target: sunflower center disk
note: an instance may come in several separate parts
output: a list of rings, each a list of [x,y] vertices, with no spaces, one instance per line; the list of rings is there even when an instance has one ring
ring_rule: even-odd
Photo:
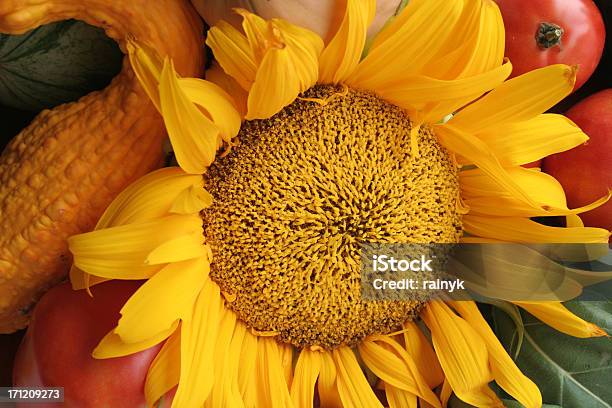
[[[207,189],[214,196],[214,205],[203,212],[205,236],[214,253],[211,275],[224,292],[236,296],[228,305],[243,321],[256,330],[277,332],[279,340],[301,347],[317,345],[326,348],[355,344],[367,335],[389,333],[413,318],[423,303],[418,301],[385,302],[360,300],[360,244],[372,242],[404,243],[457,242],[461,233],[461,218],[457,211],[458,184],[456,166],[428,129],[421,130],[418,137],[419,155],[412,157],[410,138],[411,121],[402,110],[368,93],[328,86],[314,86],[304,97],[328,99],[325,105],[299,99],[270,119],[245,122],[239,135],[240,145],[214,163],[208,171]]]

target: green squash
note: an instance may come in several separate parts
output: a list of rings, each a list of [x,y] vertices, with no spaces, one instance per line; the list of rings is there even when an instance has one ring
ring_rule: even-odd
[[[10,35],[0,34],[0,105],[26,110],[36,111],[74,100],[92,91],[104,88],[120,70],[123,56],[117,44],[106,36],[103,30],[76,20],[68,20],[46,25],[21,35]]]

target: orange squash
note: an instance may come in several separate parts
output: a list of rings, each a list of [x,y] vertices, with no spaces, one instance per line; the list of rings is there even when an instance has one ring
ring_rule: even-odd
[[[9,144],[0,157],[0,333],[12,332],[27,325],[32,306],[47,288],[64,279],[71,263],[66,241],[68,236],[92,229],[101,213],[114,197],[133,180],[162,164],[162,147],[165,131],[161,118],[138,82],[126,58],[121,72],[106,89],[89,94],[77,101],[43,112]],[[50,22],[74,18],[102,28],[124,50],[127,37],[133,37],[172,57],[179,73],[185,76],[200,76],[204,68],[203,29],[201,21],[187,0],[0,0],[0,33],[19,34]]]

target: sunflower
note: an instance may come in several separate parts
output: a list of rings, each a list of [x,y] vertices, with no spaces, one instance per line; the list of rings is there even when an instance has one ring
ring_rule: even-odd
[[[171,62],[134,38],[127,45],[133,69],[164,119],[179,167],[165,168],[145,176],[120,194],[103,215],[94,231],[71,237],[68,244],[75,257],[70,279],[77,290],[111,279],[147,280],[124,305],[119,322],[93,352],[98,359],[130,354],[166,340],[148,372],[144,393],[151,407],[177,385],[174,407],[225,406],[293,407],[320,406],[380,407],[382,393],[390,407],[443,407],[452,393],[465,402],[480,407],[504,406],[488,384],[493,381],[527,408],[542,406],[539,388],[520,372],[472,301],[409,300],[396,302],[365,301],[360,298],[359,245],[365,242],[420,243],[492,242],[559,243],[608,243],[609,231],[584,227],[576,215],[604,203],[609,196],[583,208],[568,209],[561,186],[553,177],[521,165],[586,142],[587,136],[562,115],[542,114],[572,91],[577,68],[556,64],[506,81],[513,67],[503,58],[504,34],[500,12],[491,0],[413,0],[366,48],[366,30],[375,13],[375,1],[349,0],[333,37],[325,41],[310,31],[276,18],[268,21],[241,9],[242,31],[223,21],[208,31],[206,42],[217,60],[204,79],[178,77]],[[574,315],[559,302],[516,304],[564,333],[580,337],[605,336],[602,329]],[[545,216],[566,216],[568,228],[549,227],[530,219]]]

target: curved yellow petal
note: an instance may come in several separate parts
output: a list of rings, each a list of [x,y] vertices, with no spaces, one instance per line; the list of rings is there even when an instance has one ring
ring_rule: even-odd
[[[347,0],[346,10],[343,19],[337,32],[322,52],[319,59],[319,83],[340,83],[351,75],[356,68],[360,60],[365,45],[367,29],[374,17],[376,9],[376,0]]]
[[[377,93],[382,97],[407,110],[411,117],[422,117],[424,122],[436,122],[442,119],[445,115],[453,113],[457,109],[502,83],[510,74],[513,66],[508,62],[500,66],[478,75],[463,78],[448,80],[442,80],[420,75],[404,77],[386,87],[377,89]]]
[[[241,125],[241,117],[234,104],[232,97],[221,88],[212,82],[196,78],[179,78],[179,85],[187,98],[200,107],[203,111],[207,112],[214,124],[219,128],[221,136],[225,142],[229,142],[237,135]]]
[[[477,75],[500,66],[503,62],[505,43],[505,33],[501,14],[495,3],[490,0],[464,0],[462,13],[457,24],[457,29],[444,48],[440,49],[437,56],[430,61],[422,70],[430,76],[442,79],[449,79],[462,78]]]
[[[213,162],[220,139],[220,129],[190,100],[182,88],[171,63],[165,62],[162,70],[159,87],[161,111],[178,164],[188,173],[201,174]]]
[[[201,175],[188,174],[178,167],[169,167],[154,171],[142,177],[123,190],[113,201],[100,218],[95,228],[97,230],[109,227],[124,225],[136,222],[153,220],[170,214],[176,201],[186,189],[194,188],[203,190],[204,181]],[[200,208],[191,213],[197,213],[202,209]]]
[[[538,160],[549,155],[565,151],[584,143],[589,139],[571,120],[562,115],[554,114],[540,114],[529,120],[502,124],[478,134],[479,138],[485,142],[504,165],[521,165]]]
[[[212,50],[216,60],[228,76],[231,76],[245,91],[249,90],[254,82],[258,64],[256,60],[250,45],[245,36],[228,23],[221,20],[218,24],[210,28],[206,39],[206,43]]]
[[[542,397],[537,385],[528,378],[524,376],[501,344],[496,336],[482,316],[475,303],[471,301],[454,301],[451,305],[470,325],[480,336],[484,340],[488,350],[491,363],[491,370],[496,383],[523,405],[526,408],[540,408],[542,404]]]
[[[505,31],[501,13],[495,2],[491,0],[481,0],[477,1],[472,1],[473,5],[467,0],[463,8],[468,9],[472,7],[480,9],[478,27],[476,34],[473,39],[473,46],[470,51],[464,50],[465,60],[459,61],[457,65],[462,69],[460,76],[465,77],[479,74],[498,67],[503,62],[505,43]]]
[[[200,292],[194,305],[192,318],[183,321],[181,327],[181,346],[180,379],[177,391],[173,401],[172,407],[191,407],[202,406],[210,394],[215,380],[214,369],[215,342],[219,327],[219,319],[223,305],[220,293],[219,287],[208,279]]]
[[[404,341],[407,353],[414,362],[419,372],[422,375],[430,389],[432,389],[442,384],[444,377],[442,369],[431,345],[423,333],[413,321],[404,323]]]
[[[576,227],[566,228],[545,226],[527,218],[511,217],[488,217],[468,214],[463,217],[463,222],[464,230],[471,234],[486,238],[491,238],[504,241],[528,243],[601,243],[608,242],[611,233],[606,230],[600,228],[584,227]]]
[[[586,321],[573,313],[569,310],[560,302],[512,302],[524,309],[543,322],[559,331],[574,337],[584,338],[608,336],[606,332],[594,324]]]
[[[259,337],[258,342],[255,381],[257,385],[257,401],[256,406],[275,408],[284,408],[291,407],[292,403],[286,379],[284,375],[281,357],[281,351],[275,338],[266,337]]]
[[[143,341],[167,329],[178,319],[191,319],[192,306],[208,275],[209,264],[205,257],[169,264],[148,280],[130,297],[121,310],[121,317],[115,330],[124,342],[131,343]]]
[[[344,407],[361,407],[366,408],[371,407],[382,408],[382,405],[374,393],[365,376],[352,350],[346,346],[341,346],[333,350],[332,354],[336,367],[336,371],[337,375],[336,379],[338,392]]]
[[[389,82],[412,75],[428,75],[420,69],[437,55],[439,51],[445,47],[452,37],[459,29],[457,23],[462,13],[463,2],[458,0],[439,1],[421,0],[411,0],[402,12],[384,28],[374,40],[368,54],[358,66],[354,74],[348,78],[347,83],[353,87],[375,91],[379,91],[387,86]]]
[[[459,155],[478,166],[481,170],[498,183],[513,196],[531,206],[535,208],[539,208],[539,206],[510,176],[507,171],[502,165],[486,144],[474,136],[451,126],[436,126],[435,131],[441,144],[452,152]]]
[[[175,330],[175,332],[168,338],[151,364],[147,373],[144,389],[147,404],[152,407],[159,401],[159,399],[178,384],[180,375],[180,330]]]
[[[196,185],[192,185],[180,192],[173,202],[169,212],[177,214],[189,214],[198,213],[203,209],[212,205],[213,198],[210,194],[200,186]]]
[[[68,241],[69,248],[74,256],[74,265],[81,270],[89,274],[106,278],[125,279],[143,279],[151,277],[160,270],[162,266],[147,264],[146,259],[153,250],[168,241],[186,235],[201,234],[202,220],[198,215],[170,215],[156,220],[112,227],[70,237]],[[185,260],[202,256],[199,249],[195,252],[182,253],[180,257]]]
[[[431,332],[433,345],[441,365],[448,381],[456,395],[462,400],[478,407],[503,407],[502,403],[489,388],[488,384],[493,378],[489,365],[488,351],[485,344],[478,334],[467,322],[457,315],[445,304],[439,301],[430,301],[420,315]]]
[[[234,106],[239,113],[241,118],[242,118],[246,115],[248,92],[240,86],[234,78],[225,73],[216,61],[212,64],[211,68],[206,71],[206,79],[223,89],[227,94],[231,96],[234,104]]]
[[[519,167],[506,168],[509,175],[541,208],[534,208],[517,199],[499,186],[495,181],[478,169],[463,171],[459,174],[464,202],[470,209],[470,213],[497,216],[529,217],[542,216],[552,216],[574,214],[585,212],[604,204],[610,199],[611,193],[586,206],[574,209],[568,209],[565,194],[562,186],[555,178],[538,170]]]
[[[453,117],[449,124],[466,132],[476,133],[495,128],[503,124],[528,120],[537,116],[556,104],[572,91],[575,81],[577,68],[561,64],[556,64],[528,72],[505,82],[477,101],[463,109]]]
[[[321,352],[317,351],[312,351],[307,348],[303,348],[300,353],[295,368],[294,378],[291,387],[290,394],[295,407],[312,407],[314,402],[315,388],[321,369],[322,359]]]
[[[425,400],[434,407],[441,408],[440,402],[427,383],[406,351],[397,342],[386,336],[379,336],[375,335],[363,340],[358,347],[360,354],[368,368],[382,380],[393,387],[406,391]]]
[[[269,37],[264,42],[267,48],[260,62],[254,82],[249,92],[246,120],[269,118],[291,103],[302,92],[314,85],[318,78],[318,58],[323,46],[322,40],[311,31],[297,27],[281,20],[273,20],[268,23]]]
[[[128,39],[126,46],[130,63],[135,74],[147,94],[159,112],[161,111],[159,92],[159,80],[163,66],[163,61],[156,50],[143,43],[139,43],[133,39]]]
[[[203,189],[203,178],[199,175],[189,175],[177,167],[170,167],[154,171],[142,177],[130,185],[115,198],[100,218],[95,228],[96,230],[138,222],[154,220],[173,213],[196,214],[209,203],[200,197],[207,194]],[[74,289],[83,289],[106,280],[106,278],[92,277],[73,264],[70,273],[71,282]]]
[[[120,357],[130,355],[147,349],[163,341],[176,331],[179,322],[175,321],[172,326],[154,336],[142,341],[131,343],[125,343],[115,332],[113,328],[98,344],[92,353],[92,357],[98,359],[102,359]]]

